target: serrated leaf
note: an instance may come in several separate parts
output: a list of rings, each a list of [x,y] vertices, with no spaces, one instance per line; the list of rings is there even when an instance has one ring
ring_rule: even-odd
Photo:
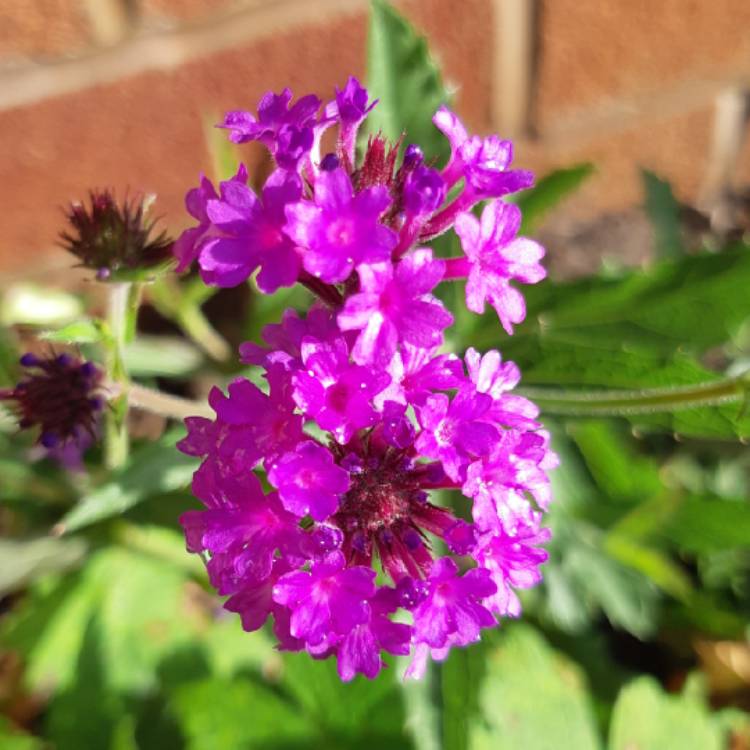
[[[716,498],[689,497],[676,504],[660,533],[683,550],[696,553],[701,553],[735,548],[740,549],[747,549],[750,539],[750,503],[745,498],[734,501]]]
[[[717,723],[709,715],[705,707],[699,702],[683,696],[666,695],[651,677],[641,677],[622,690],[615,705],[609,737],[609,750],[709,750],[723,750],[722,733]]]
[[[429,52],[427,41],[416,32],[407,20],[383,0],[372,0],[368,42],[368,88],[371,96],[380,100],[365,122],[370,133],[381,132],[394,143],[405,132],[406,143],[416,143],[422,148],[428,160],[445,158],[449,152],[447,141],[432,124],[432,116],[440,105],[448,103],[449,96],[442,82],[440,73]]]
[[[523,216],[520,234],[525,235],[535,232],[544,217],[554,208],[567,197],[573,194],[595,171],[594,166],[588,162],[572,167],[556,170],[545,175],[539,179],[534,187],[519,194],[515,201],[521,210]]]
[[[247,679],[229,679],[210,678],[181,686],[175,692],[170,702],[171,708],[177,717],[187,741],[186,750],[248,750],[254,748],[315,747],[315,737],[322,741],[316,726],[301,715],[297,707],[268,688]]]
[[[94,320],[87,318],[83,318],[60,328],[55,330],[43,332],[40,337],[44,340],[52,342],[57,342],[71,344],[92,344],[101,341],[102,337],[102,330],[100,325]]]
[[[596,750],[600,748],[593,713],[581,671],[576,665],[554,652],[537,632],[527,626],[511,625],[502,634],[499,645],[488,654],[486,677],[479,690],[479,700],[483,721],[472,724],[469,747],[473,750],[551,750]]]
[[[126,466],[113,475],[107,482],[82,497],[78,504],[64,516],[60,523],[62,530],[68,533],[121,514],[150,497],[186,488],[199,462],[194,458],[181,453],[175,448],[176,434],[169,434],[157,443],[143,445],[132,453]]]
[[[405,719],[401,693],[397,689],[395,682],[396,676],[392,669],[386,669],[372,682],[359,675],[352,683],[342,683],[337,673],[334,658],[323,661],[313,660],[304,654],[285,654],[282,676],[282,684],[310,717],[316,717],[322,728],[327,734],[336,736],[343,747],[391,748],[409,746],[404,728]],[[336,711],[328,710],[331,705],[338,706]],[[309,685],[314,685],[316,689],[310,690]]]
[[[645,195],[645,208],[654,230],[655,241],[654,246],[657,256],[661,258],[677,258],[685,254],[681,235],[680,214],[680,206],[675,198],[670,184],[649,170],[642,169],[641,174]]]

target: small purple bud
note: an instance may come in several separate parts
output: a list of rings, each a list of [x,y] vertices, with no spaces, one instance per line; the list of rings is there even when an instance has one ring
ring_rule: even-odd
[[[104,405],[104,400],[99,397],[95,397],[88,400],[91,407],[94,411],[98,411],[102,409]]]
[[[403,161],[403,167],[408,170],[412,170],[423,163],[424,157],[423,152],[419,146],[415,144],[409,144],[405,150]]]
[[[318,525],[312,533],[311,540],[316,552],[324,555],[335,550],[340,548],[343,541],[343,532],[338,528],[326,525]]]
[[[420,536],[417,532],[412,529],[405,531],[402,537],[403,540],[409,550],[413,551],[417,549],[422,546],[422,541]]]
[[[97,269],[95,276],[98,281],[104,281],[110,278],[111,274],[111,269],[104,267]]]
[[[340,462],[340,466],[346,470],[351,474],[361,474],[364,470],[363,462],[361,457],[353,453],[348,453]]]
[[[49,432],[45,432],[41,434],[39,441],[45,448],[50,449],[54,448],[59,442],[59,436],[55,433]]]
[[[39,360],[34,354],[30,353],[25,353],[19,360],[20,364],[25,367],[33,367],[39,365]]]
[[[96,376],[98,374],[98,370],[96,366],[93,362],[87,361],[82,364],[80,368],[80,372],[84,377],[89,378]]]
[[[360,532],[356,532],[352,537],[351,541],[352,547],[362,554],[366,553],[367,545],[366,538],[364,534]]]
[[[429,592],[429,585],[426,581],[418,580],[408,577],[400,579],[396,586],[396,591],[400,605],[406,609],[413,609],[419,605],[427,596]]]
[[[329,153],[324,156],[319,165],[321,170],[328,172],[334,171],[336,169],[340,166],[340,161],[338,157],[333,153]]]
[[[69,367],[74,363],[74,359],[68,354],[64,353],[56,356],[56,362],[59,366],[64,367]]]

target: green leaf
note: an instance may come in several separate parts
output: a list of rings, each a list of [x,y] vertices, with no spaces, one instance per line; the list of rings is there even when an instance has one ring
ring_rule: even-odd
[[[409,746],[404,727],[405,720],[402,696],[395,683],[396,677],[392,669],[384,670],[375,680],[370,681],[359,675],[352,683],[342,683],[337,673],[334,658],[323,661],[312,660],[307,653],[285,655],[281,683],[311,720],[319,723],[323,733],[338,738],[339,746],[346,747],[388,748]],[[335,711],[330,710],[332,705],[337,707]]]
[[[167,656],[195,641],[205,629],[207,614],[189,597],[188,578],[183,570],[137,551],[133,552],[111,546],[95,553],[82,570],[34,586],[23,606],[13,614],[5,624],[3,635],[6,643],[23,653],[27,664],[27,681],[36,689],[54,686],[61,690],[72,689],[76,683],[80,661],[87,646],[86,638],[96,637],[102,677],[110,688],[121,690],[145,690],[153,688],[157,682],[156,667]]]
[[[75,538],[67,539],[58,539],[50,537],[39,537],[25,540],[0,539],[0,595],[19,589],[31,581],[47,573],[64,571],[73,567],[80,563],[84,556],[87,546],[84,540]]]
[[[241,750],[294,747],[312,747],[309,741],[317,735],[315,724],[307,721],[299,712],[294,704],[283,699],[266,687],[246,679],[225,680],[212,678],[181,686],[175,693],[171,701],[171,706],[186,737],[188,750]]]
[[[750,502],[746,499],[739,499],[735,501],[716,498],[690,497],[675,505],[672,513],[661,530],[661,534],[669,539],[681,549],[692,553],[702,553],[733,548],[747,549],[750,538]]]
[[[700,750],[723,750],[722,733],[717,722],[711,718],[703,704],[685,696],[673,696],[665,694],[651,677],[641,677],[622,690],[615,705],[609,737],[609,750]]]
[[[72,344],[89,344],[98,343],[102,338],[102,328],[99,322],[89,318],[83,318],[56,330],[43,332],[40,337],[41,338],[48,341]]]
[[[587,420],[568,425],[568,431],[579,448],[596,483],[609,498],[619,501],[632,502],[640,502],[652,496],[661,490],[662,486],[658,466],[652,458],[639,455],[633,448],[632,440],[612,420]]]
[[[0,715],[0,746],[5,750],[44,750],[45,745],[41,740],[21,732],[14,729],[9,719],[4,716]]]
[[[645,208],[653,227],[655,238],[655,250],[658,257],[663,258],[678,258],[684,254],[684,250],[681,233],[680,216],[680,206],[675,198],[670,184],[649,170],[642,169],[641,173],[645,194]]]
[[[448,103],[449,96],[442,82],[440,73],[429,52],[426,38],[418,36],[408,21],[383,0],[372,0],[368,44],[368,88],[371,95],[380,100],[366,121],[370,134],[381,130],[384,136],[395,142],[405,133],[407,143],[417,143],[423,150],[428,160],[445,157],[449,151],[447,141],[432,124],[432,117],[439,106]]]
[[[486,672],[486,664],[487,648],[485,643],[478,643],[469,648],[452,650],[447,661],[443,663],[440,671],[442,679],[442,710],[443,744],[444,750],[467,750],[472,726],[480,714],[479,705],[479,690]]]
[[[538,633],[528,626],[510,625],[502,635],[498,646],[488,654],[487,675],[479,690],[479,700],[483,721],[473,722],[470,728],[470,747],[474,750],[550,750],[596,750],[600,748],[594,717],[581,670],[574,664],[553,651]]]
[[[536,183],[535,187],[519,194],[515,201],[522,211],[523,217],[520,234],[526,235],[535,233],[544,216],[548,213],[567,197],[575,192],[595,171],[594,166],[588,162],[568,168],[560,169],[547,174]]]
[[[194,458],[181,453],[175,448],[176,434],[172,433],[163,437],[159,442],[146,444],[133,451],[125,467],[117,472],[104,484],[82,497],[78,504],[63,517],[60,526],[65,533],[120,515],[127,510],[151,497],[186,488],[199,462]]]
[[[181,377],[194,373],[203,362],[203,356],[197,348],[183,339],[177,337],[141,335],[125,346],[123,355],[126,368],[129,374],[135,377]]]

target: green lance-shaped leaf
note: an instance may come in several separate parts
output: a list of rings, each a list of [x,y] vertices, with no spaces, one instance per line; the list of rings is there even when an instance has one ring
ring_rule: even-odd
[[[422,148],[428,160],[447,156],[449,151],[447,141],[432,124],[431,118],[440,105],[448,103],[450,97],[442,81],[439,69],[431,57],[426,39],[419,36],[408,21],[383,0],[372,0],[368,44],[368,67],[367,82],[370,95],[380,101],[365,121],[369,132],[376,133],[380,130],[390,141],[395,141],[405,133],[407,143],[416,143]]]
[[[544,217],[554,208],[567,197],[573,194],[595,171],[594,166],[588,163],[583,163],[572,167],[556,170],[547,174],[540,179],[532,189],[524,191],[515,196],[515,201],[521,210],[523,217],[520,234],[524,235],[532,233],[536,230]]]
[[[677,258],[684,254],[680,223],[680,206],[675,198],[670,184],[652,172],[644,169],[641,174],[645,192],[645,208],[654,230],[655,248],[658,257],[665,258]]]

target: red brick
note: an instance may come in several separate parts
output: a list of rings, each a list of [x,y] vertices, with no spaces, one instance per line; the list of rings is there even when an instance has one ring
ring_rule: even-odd
[[[445,0],[407,0],[399,4],[404,13],[421,33],[425,34],[449,86],[456,89],[455,106],[472,129],[486,133],[491,127],[490,106],[492,41],[491,0],[463,0],[456,2]]]
[[[40,59],[72,55],[88,47],[91,42],[90,30],[84,7],[75,0],[3,0],[0,4],[0,61],[11,59],[25,58]]]
[[[180,229],[188,221],[182,204],[185,191],[197,183],[200,171],[211,172],[203,131],[205,118],[216,120],[226,109],[253,108],[263,92],[290,86],[295,93],[314,91],[327,98],[350,74],[365,76],[366,16],[362,12],[323,21],[313,28],[298,28],[194,61],[175,70],[147,72],[125,80],[21,108],[0,112],[0,195],[6,219],[0,238],[0,268],[28,263],[28,253],[52,248],[62,219],[58,208],[69,200],[84,196],[89,187],[109,185],[121,191],[152,191],[159,194],[158,211],[174,231]],[[414,0],[405,7],[418,23],[432,24],[436,33],[435,47],[445,62],[449,79],[460,84],[459,105],[471,113],[469,120],[482,121],[486,96],[480,89],[489,81],[489,71],[474,75],[477,67],[463,61],[478,38],[472,28],[477,17],[463,16],[450,25],[448,16],[441,17],[441,0]],[[479,13],[486,3],[476,0],[466,2]],[[474,61],[488,58],[489,52],[477,50]]]
[[[565,202],[561,209],[574,218],[588,219],[602,212],[626,210],[642,203],[643,197],[640,173],[641,166],[651,170],[672,183],[678,198],[688,202],[696,201],[706,172],[713,122],[713,108],[709,106],[686,113],[664,118],[655,117],[643,120],[626,130],[616,133],[605,131],[594,136],[585,142],[569,145],[540,142],[521,142],[516,145],[515,164],[519,167],[532,169],[540,176],[551,170],[583,162],[592,162],[597,170],[581,189]]]
[[[724,79],[750,70],[750,4],[745,0],[628,0],[624,3],[598,0],[543,0],[540,18],[540,55],[538,68],[536,105],[539,126],[543,129],[559,118],[572,115],[577,109],[600,105],[612,100],[654,93],[673,85],[698,80]]]
[[[227,13],[247,5],[256,5],[275,2],[275,0],[139,0],[137,7],[138,16],[147,24],[153,24],[198,23]]]

